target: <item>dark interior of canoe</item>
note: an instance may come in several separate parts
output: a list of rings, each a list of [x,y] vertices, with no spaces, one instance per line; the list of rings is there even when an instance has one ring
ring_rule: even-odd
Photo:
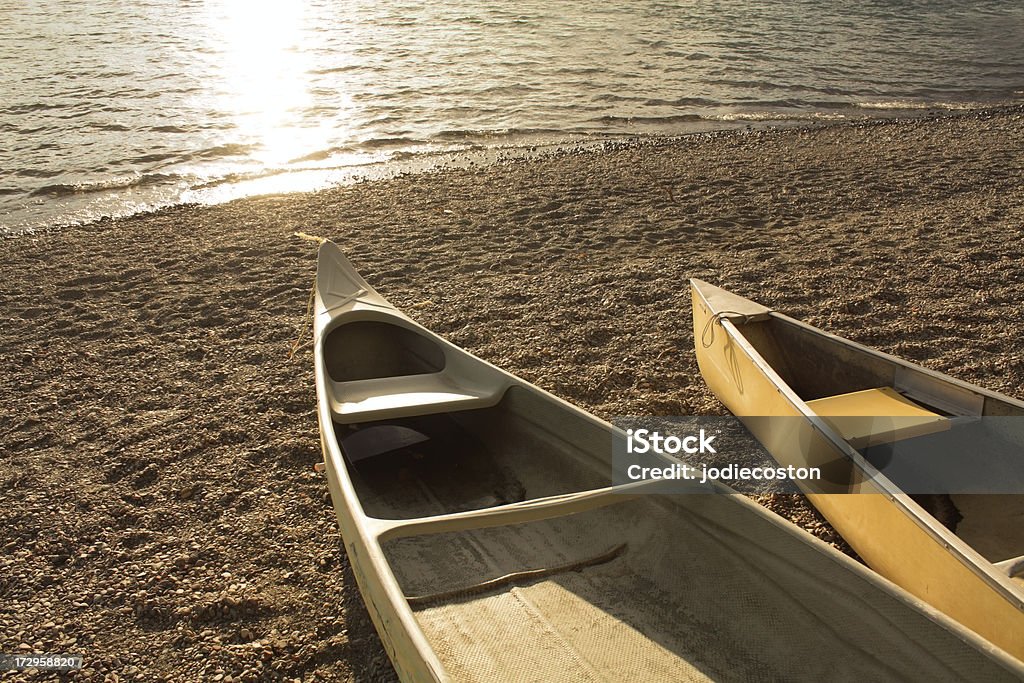
[[[462,410],[410,410],[406,401],[396,401],[404,415],[333,427],[349,477],[366,515],[407,524],[409,531],[387,535],[381,546],[418,623],[450,676],[457,681],[530,680],[754,680],[778,678],[782,673],[819,681],[840,670],[849,678],[962,677],[992,665],[988,659],[945,655],[962,649],[957,636],[818,547],[780,521],[729,495],[628,496],[607,492],[597,494],[600,505],[551,513],[542,519],[504,523],[493,518],[506,505],[608,487],[612,433],[606,426],[528,387],[511,386],[493,404]],[[325,341],[326,365],[334,382],[440,373],[451,365],[431,339],[375,324],[336,329]],[[417,526],[445,514],[478,511],[461,531],[416,531]],[[356,349],[373,357],[365,365],[350,356]]]
[[[896,400],[911,404],[923,415],[934,415],[938,426],[901,434],[892,427],[887,437],[869,445],[853,445],[903,491],[910,493],[924,508],[990,561],[1001,562],[1024,556],[1024,496],[1016,492],[1024,491],[1024,407],[1014,401],[975,392],[968,385],[945,378],[837,338],[785,317],[774,315],[767,319],[736,326],[781,379],[819,415],[827,414],[816,407],[829,405],[833,415],[841,413],[844,396],[871,396],[871,391],[881,391],[876,424],[896,421],[886,407]]]
[[[419,517],[478,509],[607,486],[612,478],[607,458],[611,448],[611,435],[572,413],[558,414],[537,397],[517,387],[511,387],[496,406],[473,410],[409,417],[352,426],[335,425],[336,434],[351,466],[350,473],[365,512],[372,517],[395,519]],[[345,447],[354,435],[371,429],[408,429],[427,438],[417,443],[365,458]],[[388,439],[387,431],[381,431],[381,438]]]

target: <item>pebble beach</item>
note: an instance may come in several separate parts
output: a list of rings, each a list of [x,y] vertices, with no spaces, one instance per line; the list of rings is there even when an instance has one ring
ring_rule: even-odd
[[[39,231],[0,241],[0,618],[0,653],[81,653],[85,667],[68,678],[91,681],[339,681],[395,680],[349,569],[321,472],[307,313],[317,244],[294,236],[301,232],[334,240],[379,292],[419,322],[471,352],[600,416],[725,414],[696,369],[687,278],[705,279],[831,332],[1014,397],[1024,392],[1024,106],[905,119],[623,140],[537,151],[308,193],[251,198],[215,206],[180,206],[149,214]],[[843,542],[800,496],[764,496],[757,501],[846,552]],[[58,675],[8,672],[0,680],[58,680]]]

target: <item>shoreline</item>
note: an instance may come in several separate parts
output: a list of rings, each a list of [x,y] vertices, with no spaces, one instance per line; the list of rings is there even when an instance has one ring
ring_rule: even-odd
[[[40,233],[88,225],[155,215],[172,209],[223,205],[234,202],[269,197],[294,197],[370,182],[380,182],[411,174],[446,172],[455,169],[491,165],[519,159],[532,160],[566,152],[573,153],[621,145],[642,146],[648,143],[672,142],[688,138],[743,134],[753,131],[815,130],[820,128],[869,126],[887,122],[930,121],[939,119],[978,118],[1024,110],[1024,104],[1004,104],[995,106],[958,109],[919,108],[915,109],[875,110],[858,118],[820,118],[767,119],[704,120],[691,131],[677,132],[646,132],[596,133],[546,131],[542,133],[523,133],[523,140],[457,151],[439,150],[400,153],[399,158],[328,169],[285,169],[235,182],[217,181],[206,190],[224,190],[225,200],[171,202],[131,213],[104,214],[93,218],[35,226],[0,226],[0,240],[16,239]],[[296,190],[246,193],[243,187],[293,178],[302,175],[319,177],[344,176],[343,180],[321,180]]]
[[[322,675],[329,681],[393,676],[349,571],[322,476],[311,469],[320,458],[309,346],[290,361],[287,354],[301,327],[315,267],[315,245],[291,236],[296,231],[333,238],[372,285],[414,319],[467,350],[607,420],[619,415],[725,414],[696,371],[686,278],[698,276],[816,326],[1013,397],[1024,392],[1024,106],[955,115],[644,139],[381,180],[301,194],[254,197],[211,206],[186,206],[0,240],[3,268],[0,298],[7,320],[0,338],[5,419],[0,430],[0,493],[6,594],[0,651],[83,652],[95,678],[111,671],[128,680],[188,680],[220,674],[244,681]],[[841,539],[797,496],[760,501],[835,546]]]

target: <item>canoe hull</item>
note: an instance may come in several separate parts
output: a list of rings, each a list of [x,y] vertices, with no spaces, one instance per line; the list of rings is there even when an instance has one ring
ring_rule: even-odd
[[[1007,577],[994,570],[991,564],[940,524],[907,495],[896,490],[869,468],[851,467],[851,453],[813,423],[805,403],[786,384],[742,334],[743,319],[724,315],[708,301],[706,283],[692,284],[694,334],[698,364],[705,381],[721,402],[743,422],[781,465],[843,467],[849,483],[839,487],[843,492],[807,492],[810,501],[872,569],[1014,655],[1024,660],[1024,594]]]

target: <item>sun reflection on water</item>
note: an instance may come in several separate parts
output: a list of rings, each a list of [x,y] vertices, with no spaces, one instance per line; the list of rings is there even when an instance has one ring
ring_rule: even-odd
[[[279,167],[321,149],[326,135],[324,120],[313,124],[303,121],[313,102],[311,86],[312,55],[305,44],[313,19],[308,2],[286,1],[252,3],[245,0],[212,0],[207,6],[212,54],[217,62],[217,71],[222,82],[217,89],[219,100],[215,110],[230,115],[231,139],[246,146],[249,158],[264,167]],[[347,95],[336,95],[343,106]],[[330,138],[338,135],[336,128],[332,128]]]

